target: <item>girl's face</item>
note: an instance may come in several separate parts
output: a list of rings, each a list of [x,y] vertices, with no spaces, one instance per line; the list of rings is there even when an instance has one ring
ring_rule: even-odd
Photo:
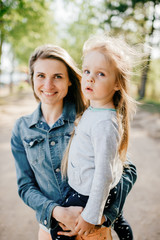
[[[68,87],[72,84],[71,83],[69,79],[67,68],[65,64],[62,61],[53,59],[38,59],[34,64],[34,75],[33,73],[34,89],[35,93],[43,104],[51,105],[53,106],[58,105],[62,106],[63,102],[63,98],[67,95],[68,91]]]
[[[82,67],[83,72],[82,77],[82,83],[81,81],[82,89],[83,93],[88,100],[90,100],[90,105],[94,107],[109,107],[113,105],[113,101],[112,99],[114,94],[117,89],[115,78],[115,72],[114,68],[109,62],[106,58],[105,55],[98,51],[94,50],[90,52],[84,57],[84,59]]]

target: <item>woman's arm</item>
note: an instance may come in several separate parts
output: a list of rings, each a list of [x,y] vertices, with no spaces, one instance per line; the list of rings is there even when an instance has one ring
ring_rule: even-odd
[[[126,167],[124,167],[123,175],[122,176],[119,183],[117,184],[115,200],[109,207],[104,209],[104,214],[107,221],[103,224],[108,227],[113,224],[116,219],[122,211],[126,198],[133,186],[136,181],[137,177],[137,173],[135,165],[129,161],[126,161]]]
[[[11,146],[13,155],[15,159],[15,163],[17,176],[18,194],[27,205],[36,211],[36,215],[38,222],[39,222],[44,225],[48,228],[50,228],[51,224],[51,219],[53,208],[58,205],[54,201],[50,200],[42,194],[38,186],[33,172],[28,161],[22,141],[20,137],[19,130],[18,130],[20,123],[18,120],[16,125],[15,125],[11,139]]]

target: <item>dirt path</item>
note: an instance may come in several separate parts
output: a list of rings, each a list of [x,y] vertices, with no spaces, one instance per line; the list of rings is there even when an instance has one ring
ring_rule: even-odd
[[[160,229],[159,225],[160,213],[160,193],[159,189],[160,177],[160,115],[156,114],[152,114],[145,112],[138,112],[133,122],[132,127],[130,146],[130,152],[131,158],[137,167],[138,175],[138,179],[131,193],[128,197],[125,205],[124,214],[132,226],[136,240],[156,240],[160,239]],[[8,104],[0,105],[0,150],[1,154],[0,159],[0,234],[0,240],[6,240],[10,239],[15,240],[36,240],[37,238],[38,225],[36,221],[34,212],[23,203],[17,195],[16,176],[13,158],[10,149],[10,142],[11,130],[16,119],[21,116],[32,112],[36,108],[37,104],[31,94],[25,94],[19,99],[13,97],[8,99]],[[117,239],[114,235],[115,240]]]

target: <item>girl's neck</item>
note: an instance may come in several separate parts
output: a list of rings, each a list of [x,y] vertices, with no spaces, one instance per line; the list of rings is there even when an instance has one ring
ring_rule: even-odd
[[[60,106],[60,104],[56,105],[52,106],[54,105],[44,104],[42,102],[41,107],[43,116],[46,121],[49,125],[53,125],[58,119],[61,115],[63,110],[63,102]]]
[[[115,109],[115,107],[112,100],[108,102],[91,101],[90,102],[90,106],[94,108],[102,108]]]

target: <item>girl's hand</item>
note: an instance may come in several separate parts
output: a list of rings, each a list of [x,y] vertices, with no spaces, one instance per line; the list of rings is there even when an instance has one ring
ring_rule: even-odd
[[[59,226],[64,230],[62,231],[57,232],[57,235],[62,235],[70,237],[73,236],[74,236],[78,234],[74,231],[67,228],[64,224],[60,223],[59,222]]]
[[[69,207],[66,207],[56,206],[53,211],[52,213],[52,217],[56,219],[60,224],[60,225],[65,232],[58,232],[59,235],[73,236],[77,234],[75,231],[76,220],[79,216],[81,213],[83,209],[82,207],[73,206]],[[71,232],[68,232],[69,231]]]
[[[79,235],[85,235],[87,236],[88,234],[93,232],[95,227],[95,225],[89,223],[84,220],[80,214],[78,218],[77,218],[75,230]]]

